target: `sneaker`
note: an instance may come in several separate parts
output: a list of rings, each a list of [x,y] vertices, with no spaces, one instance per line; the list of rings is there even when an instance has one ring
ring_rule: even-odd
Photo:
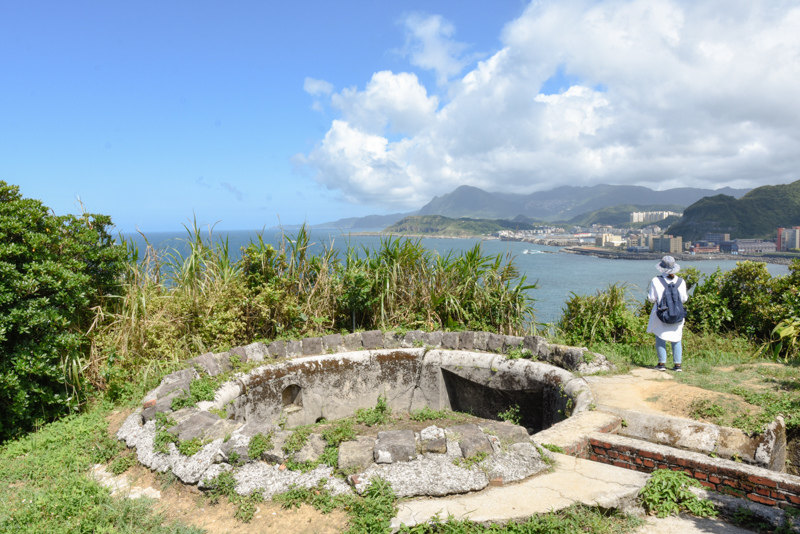
[[[672,369],[672,371],[677,372],[683,372],[681,365],[682,364],[676,364]]]
[[[654,367],[655,370],[660,371],[666,371],[666,368],[665,363],[658,363],[657,366]]]

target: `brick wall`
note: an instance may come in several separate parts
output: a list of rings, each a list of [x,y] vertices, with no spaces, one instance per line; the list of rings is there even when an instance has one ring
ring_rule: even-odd
[[[589,436],[589,459],[623,468],[650,473],[657,469],[670,469],[684,472],[696,479],[707,488],[770,506],[783,508],[800,506],[800,477],[798,477],[728,460],[706,456],[698,453],[676,449],[617,435],[595,433]]]

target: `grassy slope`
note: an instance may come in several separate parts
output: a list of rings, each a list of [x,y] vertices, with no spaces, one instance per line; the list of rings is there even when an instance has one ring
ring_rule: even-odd
[[[387,228],[382,232],[388,234],[401,234],[443,236],[465,236],[488,235],[501,230],[526,230],[534,228],[530,224],[503,220],[477,219],[462,218],[454,219],[436,215],[410,216]]]

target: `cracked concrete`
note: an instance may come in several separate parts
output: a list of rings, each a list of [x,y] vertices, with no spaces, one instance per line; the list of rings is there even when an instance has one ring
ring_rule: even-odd
[[[410,527],[438,517],[444,519],[451,515],[457,519],[466,519],[480,523],[504,523],[515,520],[523,520],[533,515],[567,507],[576,502],[627,511],[636,511],[636,497],[648,478],[647,474],[632,471],[560,454],[553,454],[557,464],[553,471],[516,484],[499,487],[491,487],[479,492],[436,499],[419,499],[407,501],[400,504],[397,516],[393,521],[393,528],[403,524]]]

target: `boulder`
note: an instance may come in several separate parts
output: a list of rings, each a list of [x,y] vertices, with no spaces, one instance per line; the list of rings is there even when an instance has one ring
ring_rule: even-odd
[[[374,461],[375,439],[367,436],[358,436],[355,441],[346,441],[341,443],[339,447],[338,462],[338,467],[340,470],[347,471],[351,470],[362,471],[366,470]]]
[[[530,438],[525,428],[509,422],[491,421],[481,426],[484,432],[498,437],[502,444],[509,445],[515,443],[522,443],[529,442]]]
[[[400,430],[379,432],[374,451],[374,458],[376,463],[383,464],[402,462],[406,462],[412,460],[416,457],[416,442],[414,432],[410,430]]]
[[[317,461],[324,451],[326,443],[321,437],[320,435],[312,433],[309,436],[306,442],[302,448],[294,454],[293,459],[297,462],[301,463]]]

